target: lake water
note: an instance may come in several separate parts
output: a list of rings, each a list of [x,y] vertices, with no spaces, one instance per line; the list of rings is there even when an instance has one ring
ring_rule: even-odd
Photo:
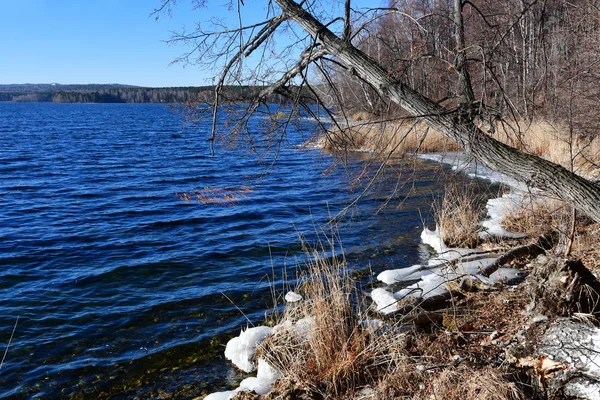
[[[0,372],[0,398],[190,398],[214,390],[222,390],[243,378],[222,356],[225,342],[250,320],[259,324],[273,305],[270,285],[274,285],[278,297],[292,284],[303,255],[298,236],[311,243],[316,240],[315,232],[361,192],[350,190],[350,175],[365,167],[364,155],[349,156],[345,167],[330,169],[332,158],[315,149],[298,149],[317,124],[307,117],[297,125],[290,125],[274,166],[242,149],[217,148],[212,158],[207,140],[210,124],[182,126],[183,118],[164,105],[0,103],[0,357],[7,353]],[[435,178],[435,164],[409,159],[406,165],[391,162],[382,181],[351,210],[351,216],[337,227],[351,267],[360,275],[419,263],[428,251],[418,242],[423,219],[429,221],[431,198],[441,190]],[[404,173],[414,173],[415,185],[399,188],[386,209],[376,213]],[[250,121],[251,134],[260,136],[266,119],[258,116]],[[175,194],[195,191],[200,200],[184,201]],[[7,352],[6,348],[14,328],[14,336]]]

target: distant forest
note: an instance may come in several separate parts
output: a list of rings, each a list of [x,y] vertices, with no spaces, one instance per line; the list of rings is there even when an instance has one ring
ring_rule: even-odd
[[[152,88],[112,84],[69,85],[55,84],[14,84],[12,85],[0,85],[0,102],[43,102],[66,103],[175,103],[196,102],[205,103],[214,101],[214,86],[186,87]],[[249,100],[257,94],[262,88],[257,86],[226,86],[223,91],[223,102],[244,102]],[[286,102],[282,96],[274,95],[270,101],[277,102]]]

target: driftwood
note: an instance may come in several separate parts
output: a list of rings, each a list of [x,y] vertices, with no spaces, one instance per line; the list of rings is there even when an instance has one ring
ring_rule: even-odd
[[[542,235],[533,243],[513,248],[495,261],[480,271],[481,275],[488,277],[496,271],[502,266],[518,258],[528,256],[533,258],[541,254],[545,254],[545,251],[550,249],[553,244],[551,239],[546,236]]]
[[[404,322],[411,323],[415,323],[418,325],[434,321],[438,318],[437,314],[440,311],[430,311],[433,310],[438,310],[446,305],[449,300],[465,297],[461,290],[448,290],[438,295],[426,298],[403,299],[406,303],[393,312],[386,315],[385,317]],[[542,234],[535,242],[525,245],[516,247],[501,256],[495,261],[480,271],[481,275],[488,277],[496,271],[502,266],[518,258],[525,257],[536,257],[552,247],[552,240]],[[463,279],[460,286],[462,290],[462,283],[467,281]],[[600,285],[597,292],[600,293]]]
[[[429,310],[438,309],[444,305],[449,300],[454,298],[457,299],[465,296],[460,291],[454,290],[450,290],[441,294],[424,299],[420,298],[411,299],[409,303],[402,306],[393,312],[386,315],[385,318],[391,318],[395,320],[402,320],[403,323],[405,318],[409,319],[414,317],[424,310]]]

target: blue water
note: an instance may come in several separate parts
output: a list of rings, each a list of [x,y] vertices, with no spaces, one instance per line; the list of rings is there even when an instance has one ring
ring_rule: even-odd
[[[184,124],[183,118],[164,105],[92,104],[24,104],[0,103],[0,356],[7,355],[0,371],[0,398],[157,398],[165,391],[175,398],[189,398],[227,387],[242,376],[222,358],[223,344],[249,320],[259,324],[273,305],[270,287],[273,283],[279,294],[286,289],[281,275],[285,266],[292,284],[297,261],[303,257],[299,236],[315,242],[317,230],[359,194],[360,186],[351,191],[352,175],[364,168],[369,173],[375,172],[360,155],[349,157],[345,166],[331,167],[332,157],[317,150],[297,148],[317,127],[309,117],[289,126],[287,139],[282,142],[274,166],[271,158],[249,152],[247,148],[230,149],[217,142],[215,157],[211,157],[207,140],[210,124]],[[337,229],[352,268],[361,273],[419,263],[425,251],[418,240],[423,218],[428,220],[432,196],[440,191],[431,164],[410,160],[390,164],[378,185],[354,207]],[[415,174],[416,184],[399,188],[386,209],[377,212],[404,173]],[[267,120],[258,116],[250,121],[250,132],[259,142]],[[176,195],[196,190],[202,201],[185,201]],[[18,317],[12,343],[5,350]]]

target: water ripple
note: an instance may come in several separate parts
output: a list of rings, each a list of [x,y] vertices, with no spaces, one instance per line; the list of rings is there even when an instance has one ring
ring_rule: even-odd
[[[156,105],[72,104],[22,104],[0,103],[0,322],[0,344],[7,343],[18,315],[19,323],[1,373],[0,398],[86,398],[101,397],[130,398],[144,390],[175,385],[192,385],[198,392],[227,386],[223,378],[230,367],[219,359],[226,338],[248,322],[238,309],[256,323],[272,305],[269,281],[282,291],[284,281],[294,283],[294,263],[304,257],[298,235],[314,241],[315,227],[325,223],[355,195],[347,191],[348,178],[345,172],[323,173],[331,159],[315,150],[297,151],[305,133],[291,130],[274,169],[242,150],[217,149],[218,157],[211,157],[206,138],[209,126],[197,125],[181,130],[182,120],[167,107]],[[425,163],[417,185],[423,193],[407,210],[395,209],[373,215],[385,198],[376,196],[365,199],[357,211],[362,215],[356,224],[339,227],[352,266],[358,268],[395,263],[409,266],[419,260],[418,240],[412,233],[420,231],[421,215],[427,215],[431,193],[438,190]],[[210,197],[185,203],[175,194],[196,191]],[[315,122],[308,118],[302,121],[304,131],[313,132]],[[265,121],[251,121],[251,129],[260,132]],[[348,169],[361,168],[361,160],[350,160]],[[399,192],[396,204],[407,194]],[[288,269],[288,277],[282,274],[284,264]],[[378,257],[379,248],[388,249]]]

